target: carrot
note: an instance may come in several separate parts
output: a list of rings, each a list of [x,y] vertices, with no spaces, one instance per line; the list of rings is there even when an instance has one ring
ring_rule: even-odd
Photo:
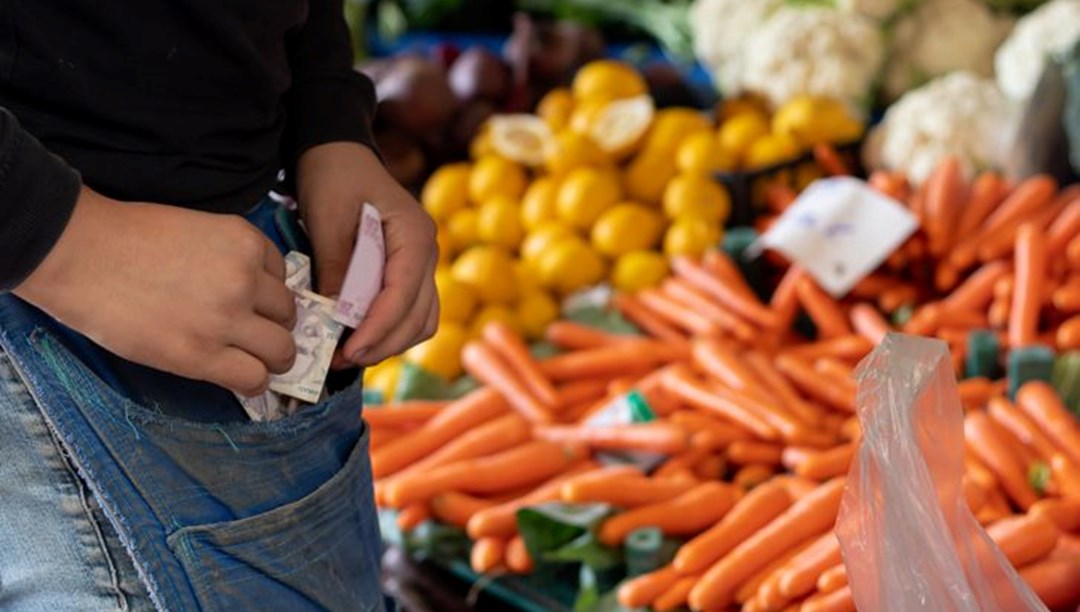
[[[882,311],[891,313],[904,305],[913,303],[917,297],[917,290],[912,285],[898,285],[888,289],[881,293],[878,299],[878,305]]]
[[[1070,314],[1080,312],[1080,275],[1073,274],[1066,281],[1054,289],[1051,296],[1054,307],[1060,311]]]
[[[854,331],[874,345],[880,344],[888,332],[892,330],[891,326],[875,307],[867,303],[860,303],[854,305],[849,312],[849,320]]]
[[[774,213],[779,214],[785,210],[793,203],[797,196],[797,192],[789,186],[778,181],[765,183],[761,194],[767,208]]]
[[[695,335],[704,336],[714,335],[720,330],[718,325],[693,309],[673,299],[659,290],[655,289],[643,289],[636,294],[640,303],[673,325],[681,328]]]
[[[964,237],[972,234],[1004,199],[1008,192],[1004,180],[998,175],[992,172],[984,172],[977,176],[972,184],[967,201],[960,213],[955,236]]]
[[[776,588],[776,574],[785,564],[814,542],[810,540],[788,550],[781,556],[775,559],[742,583],[736,591],[734,599],[737,603],[746,604],[753,600],[764,609],[778,609],[782,603]]]
[[[563,484],[561,491],[562,501],[573,503],[601,502],[624,508],[634,508],[670,500],[687,492],[695,486],[694,481],[650,478],[646,478],[640,475],[626,475],[607,478],[583,478],[573,479]]]
[[[1060,261],[1065,254],[1068,242],[1080,233],[1080,187],[1073,185],[1063,190],[1059,199],[1066,201],[1060,213],[1049,225],[1046,232],[1046,249],[1048,261]]]
[[[783,448],[777,444],[748,441],[735,441],[727,448],[726,455],[731,462],[740,465],[756,464],[779,465]]]
[[[1007,257],[1013,252],[1018,231],[1020,225],[1010,225],[999,229],[986,238],[977,251],[980,261],[987,262]],[[1031,224],[1043,234],[1050,223],[1064,208],[1064,203],[1056,200],[1048,206],[1038,211],[1027,220],[1023,220],[1023,224]]]
[[[854,414],[856,400],[855,395],[849,387],[835,385],[833,380],[824,380],[821,374],[804,361],[788,355],[781,354],[776,359],[776,366],[784,374],[799,388],[805,393],[833,407]]]
[[[804,400],[796,391],[789,382],[775,367],[770,359],[760,352],[751,351],[744,354],[743,358],[750,369],[763,384],[779,401],[788,412],[802,422],[810,426],[816,426],[821,422],[822,416],[821,411]]]
[[[602,379],[593,380],[585,379],[583,380],[573,381],[560,386],[555,390],[559,396],[558,405],[564,407],[577,405],[581,403],[595,400],[601,397],[605,394],[609,381]]]
[[[957,386],[960,399],[962,404],[966,407],[982,407],[989,401],[994,394],[992,382],[986,377],[971,377],[958,382]]]
[[[1057,610],[1067,607],[1075,606],[1080,599],[1080,559],[1073,557],[1064,558],[1050,558],[1021,569],[1020,576],[1028,584],[1043,603],[1051,610]]]
[[[861,437],[861,425],[857,417],[853,415],[847,419],[842,423],[839,431],[841,439],[848,441],[858,441]]]
[[[899,284],[896,278],[892,276],[887,276],[881,273],[872,273],[861,280],[850,290],[849,296],[854,298],[863,300],[875,298],[885,291],[895,287]]]
[[[684,366],[669,371],[664,380],[664,388],[682,401],[701,410],[714,413],[752,432],[759,437],[766,440],[774,440],[779,437],[777,431],[759,415],[747,409],[742,405],[718,394],[694,379],[688,368]]]
[[[908,188],[907,180],[902,173],[883,170],[875,170],[870,175],[867,181],[870,186],[884,195],[902,202],[907,200],[909,195],[907,192]]]
[[[1048,175],[1036,175],[1021,182],[1004,200],[986,220],[983,225],[984,230],[992,230],[996,228],[1014,224],[1040,209],[1051,201],[1057,189],[1056,181]]]
[[[754,340],[757,333],[752,326],[737,316],[719,306],[708,297],[680,278],[669,278],[662,283],[661,290],[673,299],[696,311],[711,321],[722,330],[726,331],[739,340],[746,342],[750,342]]]
[[[461,528],[465,527],[471,517],[478,512],[494,505],[493,501],[454,491],[449,491],[436,495],[432,498],[430,504],[432,516],[442,523]]]
[[[666,535],[694,535],[707,528],[723,517],[734,504],[736,500],[735,489],[728,485],[715,482],[705,482],[671,500],[636,508],[610,518],[602,523],[598,532],[600,541],[609,546],[615,546],[621,543],[629,533],[641,527],[652,526],[660,528]]]
[[[689,593],[698,579],[698,576],[684,576],[679,578],[673,585],[656,598],[652,603],[651,608],[656,612],[665,612],[671,610],[675,610],[684,606]]]
[[[577,350],[607,346],[623,339],[615,335],[607,333],[592,327],[573,322],[560,320],[551,322],[545,330],[545,337],[546,341],[566,350]]]
[[[1080,267],[1080,236],[1071,239],[1066,248],[1066,259],[1069,269],[1074,270]]]
[[[966,417],[964,423],[965,438],[979,458],[986,463],[1000,481],[1002,486],[1013,500],[1026,510],[1039,498],[1027,480],[1026,466],[1022,466],[1019,458],[994,422],[984,412],[970,412]]]
[[[1046,557],[1058,543],[1060,533],[1057,527],[1048,519],[1039,515],[1027,514],[1007,518],[992,524],[987,530],[987,534],[991,537],[1014,567],[1022,567]]]
[[[705,270],[734,290],[751,300],[757,300],[757,296],[747,283],[737,264],[723,251],[712,249],[704,253],[701,263]]]
[[[1075,463],[1080,464],[1080,425],[1064,406],[1053,387],[1043,381],[1031,381],[1022,386],[1017,394],[1017,405],[1057,446],[1065,454]]]
[[[743,406],[748,411],[759,416],[766,423],[775,429],[786,442],[797,444],[806,444],[814,446],[825,446],[833,442],[833,437],[824,432],[812,429],[800,422],[793,416],[781,408],[778,402],[771,400],[762,400],[750,395],[736,393],[721,385],[715,383],[709,386],[715,399]]]
[[[1050,457],[1049,462],[1054,482],[1057,484],[1059,493],[1065,497],[1080,497],[1080,470],[1072,460],[1062,453],[1056,453]]]
[[[638,391],[644,398],[655,414],[662,417],[673,414],[681,408],[680,402],[669,394],[663,389],[662,383],[665,369],[661,368],[652,372],[638,381],[636,386]]]
[[[510,539],[506,546],[505,553],[505,562],[508,569],[512,572],[518,574],[531,574],[534,568],[534,562],[526,547],[524,540],[519,534]]]
[[[800,302],[817,328],[819,337],[830,338],[851,335],[852,331],[849,326],[846,317],[836,301],[819,288],[809,277],[805,277],[796,285],[796,294]]]
[[[799,265],[791,265],[782,277],[773,293],[769,305],[770,309],[777,314],[781,329],[790,327],[798,311],[799,303],[796,293],[796,288],[806,273]]]
[[[403,532],[410,532],[422,523],[430,519],[432,517],[428,504],[424,503],[411,504],[401,509],[397,516],[395,521],[398,528]]]
[[[450,403],[443,401],[414,400],[406,402],[365,410],[362,416],[371,428],[384,428],[407,427],[422,424],[437,414]]]
[[[988,413],[1001,427],[1010,432],[1022,443],[1035,449],[1042,460],[1047,461],[1058,452],[1055,445],[1028,417],[1005,398],[1000,396],[991,398],[988,403]]]
[[[369,439],[370,451],[374,451],[385,446],[389,443],[410,433],[406,430],[382,428],[371,428],[369,434]]]
[[[816,162],[828,176],[848,176],[852,174],[850,169],[840,156],[835,147],[828,143],[821,142],[814,145],[812,149],[813,158]]]
[[[1008,330],[1010,346],[1016,348],[1030,344],[1034,341],[1037,330],[1039,314],[1045,289],[1047,271],[1043,233],[1033,225],[1027,224],[1021,226],[1017,232],[1015,255],[1015,288],[1012,299]]]
[[[848,578],[845,565],[839,564],[824,571],[819,577],[816,585],[819,592],[824,593],[831,593],[844,588],[848,583]]]
[[[581,456],[580,450],[538,440],[495,455],[474,459],[468,459],[445,465],[420,473],[409,473],[388,484],[386,490],[386,500],[392,507],[401,507],[411,503],[428,500],[436,494],[450,490],[457,490],[473,493],[490,493],[509,490],[541,481],[560,473]]]
[[[850,587],[844,586],[834,591],[818,596],[813,597],[804,602],[800,610],[802,612],[856,612],[856,608]]]
[[[915,310],[908,322],[902,327],[905,334],[925,336],[931,335],[937,330],[940,325],[942,310],[941,306],[936,303],[932,302],[923,305]]]
[[[988,311],[988,319],[990,326],[994,329],[1002,329],[1007,327],[1011,314],[1012,295],[1004,297],[995,297]]]
[[[1080,530],[1080,498],[1074,497],[1067,498],[1049,498],[1040,500],[1031,506],[1029,514],[1043,516],[1053,523],[1062,531],[1070,533]]]
[[[700,445],[701,440],[708,440],[707,447],[711,450],[721,450],[735,440],[752,440],[754,435],[745,429],[705,414],[687,410],[680,410],[670,415],[669,419],[672,423],[695,433],[691,441],[692,445]],[[705,433],[709,434],[708,438],[699,435]]]
[[[427,422],[419,429],[387,444],[371,452],[372,473],[375,478],[380,478],[394,473],[413,463],[437,449],[456,437],[478,425],[503,414],[509,409],[508,405],[499,393],[492,389],[486,388],[476,391],[450,404]]]
[[[1080,314],[1070,318],[1061,324],[1057,329],[1055,339],[1058,349],[1064,351],[1080,348]]]
[[[511,366],[501,359],[487,343],[473,341],[467,344],[460,355],[466,371],[476,379],[493,388],[506,397],[511,406],[531,422],[538,423],[550,422],[552,417],[549,411],[525,385]]]
[[[634,578],[622,584],[617,591],[617,598],[620,605],[628,609],[648,607],[659,597],[672,588],[678,581],[680,577],[671,566],[667,565],[657,570]]]
[[[727,468],[727,463],[725,459],[722,455],[712,455],[705,458],[698,462],[694,469],[695,475],[701,480],[719,480],[723,478]]]
[[[797,475],[813,480],[823,481],[841,475],[846,474],[854,457],[857,445],[850,443],[831,448],[827,450],[809,453],[803,460],[796,465],[794,470]]]
[[[586,378],[613,377],[626,373],[654,367],[665,355],[659,353],[666,345],[653,341],[637,340],[607,347],[582,350],[554,356],[540,362],[541,371],[549,378],[556,381],[565,381]]]
[[[466,530],[469,537],[475,540],[484,537],[510,538],[516,532],[516,513],[521,508],[546,502],[559,500],[562,485],[571,479],[596,470],[596,465],[591,462],[581,462],[560,473],[522,496],[478,511],[467,521]],[[628,472],[634,468],[619,468]]]
[[[929,240],[929,252],[937,259],[947,252],[953,241],[957,224],[963,205],[967,203],[967,191],[959,158],[950,155],[943,159],[927,179],[924,205],[925,219],[923,226]]]
[[[772,399],[771,395],[763,384],[747,366],[743,363],[732,349],[727,345],[715,340],[701,339],[694,342],[692,346],[692,359],[699,368],[735,391],[768,400]]]
[[[704,570],[781,514],[790,507],[794,500],[783,481],[773,479],[754,488],[736,503],[729,513],[708,530],[686,543],[678,550],[672,563],[673,567],[682,575],[695,574]]]
[[[481,538],[474,542],[471,550],[470,559],[470,564],[473,570],[478,573],[488,573],[502,565],[505,559],[506,547],[506,541],[498,538]]]
[[[740,468],[735,474],[731,482],[740,489],[748,491],[769,480],[775,473],[773,466],[762,464],[749,464]]]
[[[674,425],[661,422],[624,425],[608,425],[601,427],[558,425],[539,426],[534,429],[534,436],[539,439],[568,444],[574,443],[585,445],[595,450],[628,450],[652,452],[669,455],[681,452],[687,448],[689,441],[686,431]]]
[[[842,562],[841,552],[839,542],[834,532],[829,531],[822,535],[808,548],[788,562],[781,571],[778,580],[778,588],[781,595],[790,599],[796,599],[812,592],[816,587],[816,582],[824,571]]]
[[[531,355],[527,346],[519,334],[502,321],[494,321],[484,326],[482,336],[494,353],[498,355],[519,377],[531,394],[549,409],[558,409],[559,398],[552,383],[543,376],[536,361]]]
[[[613,304],[620,313],[648,334],[659,339],[667,341],[684,341],[686,336],[642,304],[636,297],[625,294],[616,294],[613,299]]]
[[[676,274],[694,286],[700,289],[740,316],[759,326],[769,329],[777,329],[779,321],[774,313],[755,299],[751,299],[743,293],[719,280],[698,264],[685,257],[677,257],[672,262],[672,267]]]
[[[873,344],[862,336],[851,334],[806,344],[801,344],[787,350],[787,353],[806,360],[811,360],[828,357],[838,359],[857,361],[866,356],[873,349]]]
[[[692,607],[699,609],[721,608],[730,604],[737,586],[745,579],[794,546],[826,530],[835,522],[845,482],[845,478],[838,478],[820,485],[817,489],[800,499],[770,523],[744,540],[708,570],[692,591],[689,600]]]

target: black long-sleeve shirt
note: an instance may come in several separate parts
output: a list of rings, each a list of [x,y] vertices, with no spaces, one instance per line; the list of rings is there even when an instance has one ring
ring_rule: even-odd
[[[370,127],[375,101],[372,83],[352,69],[350,42],[339,0],[0,0],[0,291],[14,287],[40,263],[60,235],[73,209],[81,182],[113,199],[159,202],[217,212],[241,212],[254,204],[306,148],[330,141],[372,142]]]

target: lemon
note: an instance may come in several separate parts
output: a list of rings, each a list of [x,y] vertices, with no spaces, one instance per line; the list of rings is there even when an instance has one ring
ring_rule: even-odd
[[[497,196],[485,202],[478,208],[477,227],[477,238],[481,243],[499,246],[509,251],[516,251],[520,244],[523,236],[523,231],[519,206],[516,201],[506,196]]]
[[[751,146],[745,157],[745,164],[747,168],[762,168],[793,160],[800,155],[800,148],[796,140],[787,134],[773,133],[764,136],[755,141]]]
[[[519,295],[526,295],[531,292],[538,290],[540,287],[539,283],[534,273],[523,259],[514,262],[515,277]]]
[[[452,243],[448,230],[445,226],[437,226],[436,233],[436,244],[438,248],[438,264],[445,264],[449,263],[454,253],[454,249]]]
[[[508,115],[496,115],[489,120],[491,145],[497,154],[507,159],[529,166],[538,166],[544,162],[545,152],[550,146],[553,135],[551,129],[543,119],[529,114],[510,114]]]
[[[378,391],[382,396],[384,402],[391,402],[395,395],[400,377],[403,361],[400,356],[393,356],[364,370],[363,383],[367,389]]]
[[[752,113],[760,115],[764,118],[768,117],[768,102],[759,96],[749,95],[743,95],[738,97],[724,100],[719,106],[717,112],[717,118],[720,123],[723,123],[735,116],[746,113]]]
[[[682,255],[698,257],[721,240],[722,232],[716,223],[697,217],[679,218],[669,227],[664,236],[663,247],[664,253],[671,257]]]
[[[623,203],[615,206],[604,212],[596,222],[591,231],[591,243],[598,252],[609,257],[616,257],[628,252],[653,247],[660,237],[661,229],[661,220],[655,212],[641,204]]]
[[[468,339],[468,333],[462,324],[442,322],[433,337],[407,350],[403,356],[405,360],[439,376],[447,381],[452,381],[462,375],[461,352]]]
[[[470,288],[484,303],[511,303],[517,298],[517,285],[514,273],[514,261],[502,248],[488,246],[475,246],[462,253],[451,266],[451,273],[454,279]]]
[[[468,334],[470,338],[476,338],[480,337],[484,328],[490,323],[495,321],[499,321],[506,324],[513,330],[520,331],[521,327],[514,310],[509,306],[502,304],[489,304],[480,309],[470,325]]]
[[[833,99],[804,94],[795,97],[784,103],[777,111],[772,120],[772,128],[773,132],[790,136],[803,148],[807,148],[815,144],[833,142],[848,142],[856,139],[861,135],[863,128],[860,122],[850,115],[843,103]]]
[[[560,218],[576,228],[588,229],[603,212],[618,202],[621,196],[621,190],[616,174],[611,171],[592,168],[579,168],[570,172],[559,188],[557,196],[557,208]]]
[[[606,153],[614,158],[622,158],[636,150],[650,126],[654,115],[654,106],[651,96],[643,95],[610,102],[602,108],[588,127],[587,135]]]
[[[553,177],[542,177],[533,181],[527,189],[521,201],[521,220],[525,231],[532,231],[546,221],[558,218],[556,199],[558,188],[558,183]]]
[[[555,132],[568,126],[575,104],[573,96],[569,89],[561,87],[550,91],[541,98],[536,107],[536,114]]]
[[[568,121],[567,126],[570,130],[582,134],[588,134],[593,124],[609,104],[610,100],[603,98],[594,98],[596,99],[583,100],[576,105]]]
[[[454,163],[438,168],[427,181],[423,188],[420,199],[424,208],[435,221],[440,222],[445,220],[454,213],[464,208],[468,205],[470,170],[470,163]]]
[[[451,214],[445,223],[445,228],[451,249],[455,252],[459,252],[473,245],[478,239],[478,224],[479,212],[473,208],[465,208]]]
[[[449,269],[441,268],[435,272],[435,283],[440,302],[440,320],[458,323],[466,323],[477,305],[477,297],[471,288],[455,279]]]
[[[720,146],[718,138],[710,131],[704,131],[690,135],[680,144],[676,154],[676,167],[680,173],[709,174],[736,169],[738,160],[735,155]]]
[[[477,160],[483,157],[494,154],[494,150],[491,144],[490,131],[486,122],[480,128],[469,144],[469,155],[470,159]]]
[[[664,190],[668,182],[675,176],[677,171],[675,163],[670,154],[646,149],[637,155],[631,162],[626,169],[623,176],[623,182],[627,195],[632,199],[650,204],[656,204],[660,202]]]
[[[613,287],[617,290],[625,292],[635,292],[645,288],[658,285],[668,274],[668,266],[666,257],[661,253],[649,250],[636,250],[623,254],[617,258],[612,269],[610,280]]]
[[[528,340],[538,340],[543,338],[548,325],[559,316],[559,307],[557,301],[546,292],[538,290],[526,293],[515,308],[515,314],[520,326],[521,331]]]
[[[663,211],[671,219],[682,217],[698,217],[717,223],[726,222],[731,210],[731,202],[726,190],[709,176],[694,174],[684,174],[677,176],[668,183],[663,195]]]
[[[768,134],[770,130],[768,120],[762,115],[755,113],[743,113],[733,117],[722,124],[718,132],[720,146],[725,150],[737,156],[742,157],[747,153],[754,142]]]
[[[542,286],[560,293],[564,295],[597,283],[604,278],[604,263],[600,256],[581,239],[575,236],[557,241],[539,257],[536,268],[537,276]]]
[[[547,250],[554,244],[563,239],[576,236],[573,229],[561,221],[547,221],[542,224],[527,234],[521,246],[521,256],[523,261],[530,266],[534,265]]]
[[[657,111],[649,134],[644,144],[643,149],[657,153],[669,155],[674,155],[680,144],[688,137],[696,132],[712,131],[712,125],[708,117],[696,109],[679,107],[672,107]]]
[[[576,100],[599,99],[608,100],[638,96],[647,93],[648,89],[644,78],[630,65],[616,60],[603,59],[593,61],[580,68],[574,77],[571,86],[572,94]]]
[[[473,203],[479,203],[487,201],[496,196],[506,196],[516,200],[522,195],[527,183],[526,176],[523,168],[518,164],[510,160],[494,155],[488,155],[478,160],[473,167],[469,180],[468,194]]]
[[[584,134],[569,130],[564,130],[556,135],[545,155],[546,159],[545,166],[552,175],[561,176],[574,169],[585,166],[602,167],[608,164],[609,160],[597,144]]]

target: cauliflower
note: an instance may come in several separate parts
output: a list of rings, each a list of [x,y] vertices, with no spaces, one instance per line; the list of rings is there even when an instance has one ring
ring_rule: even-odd
[[[842,11],[859,14],[880,21],[885,21],[893,16],[908,4],[910,0],[835,0],[835,6]]]
[[[868,135],[863,151],[864,163],[871,169],[885,168],[905,171],[911,181],[918,183],[925,180],[943,157],[956,154],[970,177],[977,169],[1001,167],[1005,145],[1016,116],[1014,107],[991,80],[969,72],[957,72],[937,79],[904,95],[887,110],[881,123]]]
[[[995,51],[1008,34],[1014,22],[1010,18],[998,18],[979,0],[924,0],[911,11],[900,17],[895,26],[884,84],[885,95],[890,100],[897,98],[906,91],[936,77],[956,71],[968,71],[987,77],[992,76]]]
[[[746,90],[761,93],[776,107],[802,93],[839,99],[854,107],[865,106],[873,83],[884,59],[884,41],[880,30],[874,20],[827,8],[795,8],[785,7],[778,10],[746,40],[742,50],[743,59],[735,76],[736,90]]]
[[[784,0],[695,0],[690,8],[690,20],[693,31],[695,53],[698,58],[711,72],[717,86],[725,95],[734,92],[738,85],[738,78],[745,39],[762,25],[770,15],[784,4]]]
[[[1020,19],[1009,38],[999,48],[994,60],[998,85],[1012,100],[1024,101],[1033,93],[1048,56],[1066,51],[1080,36],[1080,0],[1053,0]]]

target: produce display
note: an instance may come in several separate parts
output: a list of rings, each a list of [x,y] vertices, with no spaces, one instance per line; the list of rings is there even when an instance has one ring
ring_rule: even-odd
[[[528,337],[508,320],[485,320],[474,335],[462,333],[464,370],[481,385],[458,399],[406,402],[368,409],[377,500],[402,532],[440,524],[445,541],[464,545],[475,573],[525,575],[565,566],[582,567],[577,604],[585,610],[617,600],[624,608],[719,610],[854,610],[834,526],[849,465],[861,440],[852,368],[890,331],[935,337],[947,342],[954,360],[964,414],[965,473],[963,491],[968,507],[1039,597],[1052,609],[1071,610],[1080,602],[1080,387],[1080,189],[1039,175],[1013,183],[990,171],[968,180],[959,159],[948,157],[918,186],[898,172],[874,172],[867,184],[905,205],[918,220],[919,230],[841,300],[829,296],[807,273],[771,252],[749,277],[737,258],[721,250],[673,254],[669,274],[647,287],[625,287],[609,305],[634,327],[611,330],[566,320],[549,323],[541,336],[556,354],[531,352]],[[790,204],[795,193],[778,190],[769,197],[777,213]]]

